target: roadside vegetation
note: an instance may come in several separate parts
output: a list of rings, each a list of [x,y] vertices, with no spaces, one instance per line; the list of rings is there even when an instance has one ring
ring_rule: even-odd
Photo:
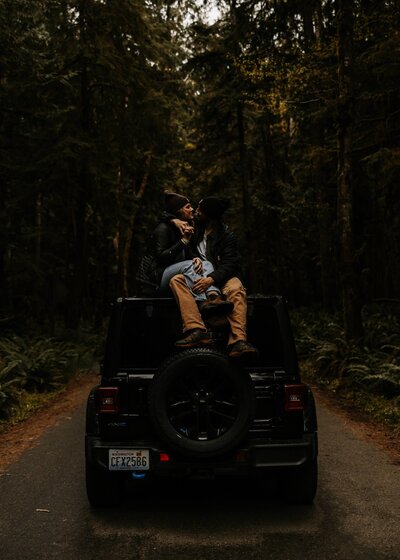
[[[42,335],[30,336],[26,334],[11,334],[5,335],[0,338],[0,432],[7,426],[26,418],[53,398],[56,393],[63,390],[70,379],[91,370],[98,357],[100,336],[83,331],[72,335],[65,335],[58,337],[50,337]]]
[[[368,415],[372,419],[400,432],[400,301],[366,305],[363,310],[363,320],[365,336],[361,344],[346,341],[340,315],[329,314],[316,309],[301,309],[292,312],[297,347],[303,377],[324,389],[335,393],[339,398],[343,399],[355,409]]]

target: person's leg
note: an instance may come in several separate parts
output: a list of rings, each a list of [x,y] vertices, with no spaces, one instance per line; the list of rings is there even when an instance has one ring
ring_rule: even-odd
[[[169,291],[169,285],[170,281],[174,276],[179,274],[183,274],[185,270],[193,266],[191,260],[185,260],[171,265],[166,268],[163,273],[160,284],[160,293],[166,295]]]
[[[211,262],[206,260],[202,262],[202,276],[205,277],[209,276],[214,270],[214,268]],[[205,293],[207,297],[211,294],[212,295],[216,294],[221,295],[221,290],[217,286],[213,285],[211,287],[207,289]]]
[[[247,304],[246,291],[242,283],[237,277],[233,277],[226,282],[222,289],[222,291],[228,301],[233,302],[233,310],[227,317],[230,324],[230,333],[228,343],[229,346],[241,340],[247,341]]]
[[[199,308],[203,316],[206,314],[225,314],[230,313],[233,307],[232,303],[225,300],[222,296],[220,288],[214,285],[210,286],[206,291],[200,294],[193,293],[193,285],[197,279],[206,277],[214,271],[214,267],[210,261],[202,261],[202,271],[200,275],[194,271],[194,266],[188,267],[183,273],[189,288],[193,296],[196,300],[199,306]]]
[[[176,342],[176,346],[187,347],[187,344],[195,345],[195,342],[208,343],[206,339],[207,329],[202,318],[197,302],[201,305],[202,313],[219,312],[229,313],[232,308],[232,304],[217,298],[209,303],[207,297],[206,293],[198,294],[194,294],[190,289],[196,279],[201,277],[194,270],[192,261],[183,261],[183,262],[172,265],[165,270],[160,285],[160,293],[167,293],[166,283],[169,279],[169,286],[178,304],[182,320],[183,332],[188,333],[189,341],[183,339]],[[213,269],[211,263],[206,262],[206,266],[204,270],[211,272]],[[215,295],[219,295],[220,291],[216,291]],[[204,305],[209,307],[205,310]],[[194,333],[191,331],[200,331]]]
[[[195,271],[194,266],[191,264],[186,267],[182,270],[189,288],[193,296],[199,302],[206,301],[209,294],[216,295],[221,295],[221,290],[217,287],[213,285],[204,292],[200,294],[193,293],[193,286],[196,281],[200,278],[205,277],[212,273],[214,269],[212,264],[208,261],[202,261],[202,272],[199,274]]]
[[[182,274],[185,276],[186,282],[194,298],[198,301],[206,301],[208,293],[214,293],[221,294],[220,289],[212,285],[205,293],[197,294],[193,292],[192,288],[196,280],[211,273],[214,269],[212,265],[209,261],[203,261],[203,269],[201,274],[195,272],[192,260],[185,260],[171,265],[164,270],[160,285],[160,293],[167,294],[169,290],[169,282],[175,275]]]
[[[207,330],[195,300],[187,284],[185,276],[182,274],[177,274],[172,277],[169,282],[169,285],[176,301],[177,301],[181,315],[184,333],[193,329],[200,329],[206,333]]]
[[[234,306],[232,313],[227,317],[230,324],[231,331],[229,336],[228,345],[228,353],[230,358],[239,358],[257,356],[258,352],[256,348],[247,341],[247,303],[246,292],[244,287],[238,278],[234,277],[229,280],[224,286],[222,290],[228,301],[232,302]]]

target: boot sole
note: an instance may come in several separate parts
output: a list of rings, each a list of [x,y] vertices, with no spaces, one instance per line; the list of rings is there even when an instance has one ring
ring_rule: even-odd
[[[237,352],[230,353],[227,355],[231,358],[238,358],[246,356],[258,356],[258,351],[251,350],[247,350],[249,351]]]
[[[175,347],[178,348],[189,348],[199,346],[209,346],[214,344],[212,340],[210,339],[211,340],[206,340],[194,342],[183,344],[179,344],[175,343]]]

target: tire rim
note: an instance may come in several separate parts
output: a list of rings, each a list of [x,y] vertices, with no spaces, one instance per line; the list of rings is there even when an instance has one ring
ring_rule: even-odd
[[[170,423],[179,435],[193,441],[208,441],[217,439],[226,433],[234,424],[238,416],[239,410],[237,390],[231,378],[219,371],[202,368],[196,368],[180,374],[167,390],[167,415]]]

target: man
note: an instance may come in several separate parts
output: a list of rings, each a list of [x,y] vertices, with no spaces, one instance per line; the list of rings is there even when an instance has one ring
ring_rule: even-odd
[[[195,232],[191,240],[192,249],[198,254],[201,259],[210,261],[215,270],[194,282],[193,291],[198,294],[205,292],[212,285],[219,287],[227,300],[233,304],[233,310],[227,316],[230,326],[230,333],[228,343],[228,352],[230,357],[237,358],[247,355],[255,355],[257,351],[247,340],[246,324],[247,320],[247,305],[246,292],[240,279],[239,266],[239,256],[237,238],[222,220],[222,216],[229,206],[229,201],[214,197],[207,197],[200,201],[195,213],[196,227]],[[196,304],[186,284],[183,276],[178,274],[171,279],[169,285],[179,306],[186,336],[175,343],[177,347],[188,347],[196,345],[197,339],[200,335],[199,326],[203,322]]]

